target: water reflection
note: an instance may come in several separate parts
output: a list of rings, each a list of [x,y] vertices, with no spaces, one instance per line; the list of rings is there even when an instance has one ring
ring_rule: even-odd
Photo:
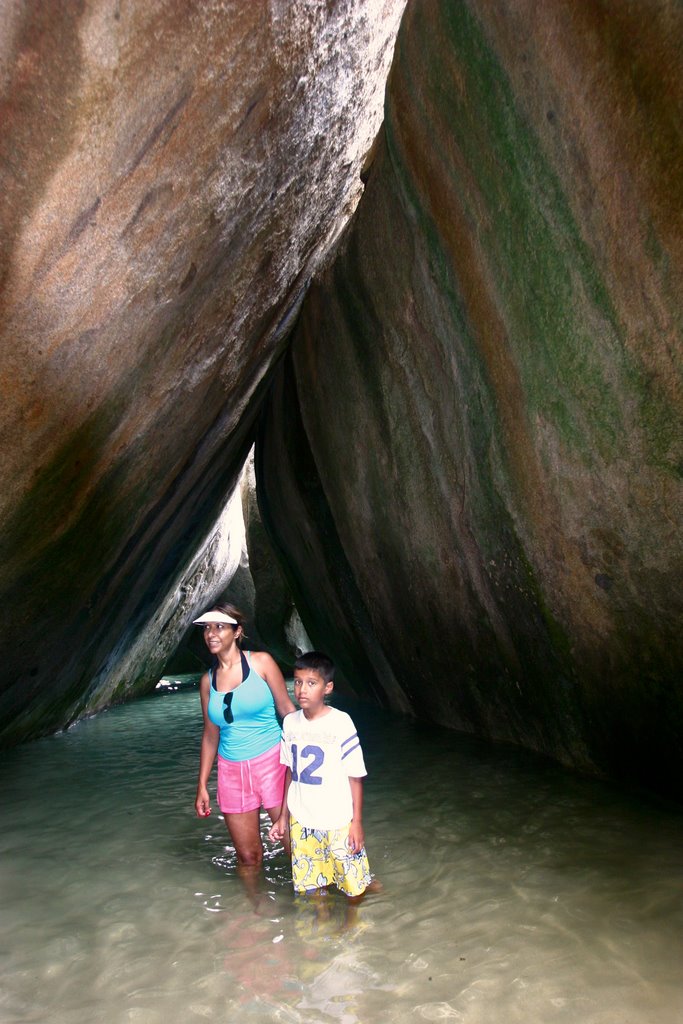
[[[293,896],[285,852],[269,846],[261,885],[253,903],[239,882],[222,819],[197,820],[193,811],[200,724],[196,694],[185,691],[151,698],[83,723],[66,734],[0,756],[3,801],[0,837],[0,1019],[14,1024],[140,1021],[146,1024],[237,1020],[359,1024],[429,1020],[565,1024],[680,1024],[683,955],[683,816],[677,807],[592,780],[578,778],[528,754],[491,748],[445,732],[428,733],[405,722],[353,708],[370,771],[364,804],[369,859],[385,887],[350,912],[346,900],[334,894],[317,904]]]

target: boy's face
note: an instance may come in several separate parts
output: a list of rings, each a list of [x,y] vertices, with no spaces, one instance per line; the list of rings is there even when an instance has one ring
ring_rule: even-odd
[[[320,673],[311,669],[298,669],[294,669],[294,693],[295,699],[304,712],[314,712],[323,706],[325,696],[333,690],[333,682],[326,682]]]

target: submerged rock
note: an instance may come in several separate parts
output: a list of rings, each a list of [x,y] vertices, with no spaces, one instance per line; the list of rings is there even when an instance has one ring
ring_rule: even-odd
[[[297,581],[296,602],[315,642],[320,637],[368,689],[382,691],[392,707],[406,703],[427,720],[534,748],[583,769],[628,775],[679,793],[683,750],[683,589],[681,397],[681,296],[683,292],[683,78],[683,14],[678,3],[584,5],[420,0],[406,8],[389,85],[385,129],[363,199],[338,259],[309,291],[286,365],[269,402],[257,463],[266,523]]]

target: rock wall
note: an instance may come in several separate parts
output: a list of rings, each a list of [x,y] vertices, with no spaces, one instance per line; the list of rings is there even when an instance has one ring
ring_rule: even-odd
[[[194,566],[198,551],[216,525],[249,450],[258,405],[310,276],[358,201],[363,162],[381,121],[384,85],[403,0],[342,0],[332,5],[302,0],[148,0],[123,4],[100,0],[65,3],[0,0],[0,375],[2,386],[0,409],[0,738],[4,744],[59,728],[98,704],[153,685],[159,656],[139,638],[179,589],[179,573]],[[179,641],[197,605],[214,596],[200,587],[164,635]],[[135,651],[134,680],[119,671]]]
[[[363,688],[382,692],[391,706],[407,703],[424,719],[537,749],[583,769],[629,776],[680,795],[683,742],[681,299],[683,292],[683,76],[683,9],[671,0],[650,3],[474,0],[413,0],[403,18],[388,90],[385,131],[361,204],[335,264],[319,277],[306,299],[291,351],[264,416],[257,463],[264,518],[296,584],[296,601],[314,642],[325,644]]]

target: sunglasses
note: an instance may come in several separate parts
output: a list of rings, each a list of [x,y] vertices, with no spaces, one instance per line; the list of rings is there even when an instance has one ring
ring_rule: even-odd
[[[223,715],[227,724],[232,724],[233,718],[231,707],[233,695],[233,691],[225,693],[223,704]]]

